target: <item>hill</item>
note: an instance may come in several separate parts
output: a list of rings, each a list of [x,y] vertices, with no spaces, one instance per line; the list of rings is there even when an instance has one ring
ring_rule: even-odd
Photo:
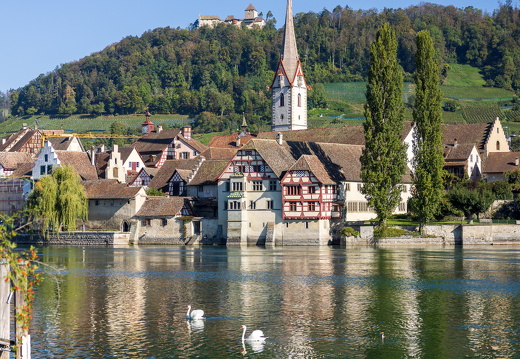
[[[271,83],[280,54],[281,32],[271,22],[261,29],[246,29],[222,24],[213,28],[187,29],[157,28],[137,37],[129,37],[81,60],[63,65],[51,73],[38,77],[11,95],[11,110],[14,115],[21,116],[36,114],[54,116],[62,114],[122,115],[145,112],[187,115],[194,118],[204,112],[219,116],[248,113],[252,124],[266,126],[270,117],[270,95],[266,87]],[[490,16],[475,8],[458,9],[454,7],[423,3],[403,9],[387,8],[381,11],[364,11],[338,6],[332,11],[325,9],[318,13],[297,13],[294,22],[299,51],[308,83],[362,82],[366,78],[370,44],[379,25],[388,21],[395,29],[399,42],[398,57],[409,82],[414,71],[415,33],[428,28],[434,37],[441,64],[450,63],[474,66],[489,89],[496,88],[517,91],[520,87],[520,24],[520,10],[506,3]],[[471,77],[452,78],[451,87],[466,81],[469,86],[476,85]],[[234,119],[217,125],[217,130],[230,130],[235,126]],[[452,72],[458,71],[456,66],[452,65]],[[313,96],[311,91],[310,102],[312,106]]]

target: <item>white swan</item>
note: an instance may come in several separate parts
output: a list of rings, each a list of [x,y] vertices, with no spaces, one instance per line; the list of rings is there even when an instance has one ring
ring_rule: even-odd
[[[191,305],[188,305],[187,307],[188,311],[187,312],[186,317],[193,320],[202,319],[204,318],[204,311],[200,309],[198,309],[191,311]]]
[[[243,329],[242,337],[242,341],[246,340],[249,341],[263,342],[268,337],[265,337],[263,331],[261,330],[255,330],[246,338],[245,339],[245,335],[247,327],[244,325],[240,328]]]

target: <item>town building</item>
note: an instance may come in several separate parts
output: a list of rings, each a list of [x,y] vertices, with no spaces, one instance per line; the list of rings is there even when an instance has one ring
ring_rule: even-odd
[[[300,130],[307,129],[307,91],[309,88],[306,82],[302,67],[298,53],[294,29],[292,9],[292,0],[288,0],[287,4],[285,24],[281,56],[275,74],[273,81],[270,87],[272,91],[272,131],[277,131]]]
[[[266,23],[263,17],[259,16],[257,11],[255,7],[250,3],[249,6],[245,9],[245,13],[244,18],[235,18],[234,15],[230,15],[225,18],[225,20],[221,20],[219,16],[215,15],[199,15],[198,19],[195,22],[193,27],[198,28],[205,26],[212,28],[216,26],[221,23],[238,26],[245,26],[249,28],[256,28],[254,27],[262,28]]]

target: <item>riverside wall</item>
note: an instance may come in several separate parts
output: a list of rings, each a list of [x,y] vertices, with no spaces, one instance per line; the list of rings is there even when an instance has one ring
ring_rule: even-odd
[[[58,235],[51,235],[47,238],[37,235],[25,234],[21,234],[15,237],[14,241],[19,244],[48,245],[128,245],[130,238],[129,233],[119,232],[110,232],[95,231],[91,232],[77,232],[61,233]]]

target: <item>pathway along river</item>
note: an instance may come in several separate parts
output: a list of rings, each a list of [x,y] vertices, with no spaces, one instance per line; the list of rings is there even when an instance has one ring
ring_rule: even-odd
[[[520,247],[342,247],[176,247],[47,247],[39,249],[41,260],[59,270],[45,274],[45,280],[37,290],[32,331],[32,358],[306,358],[404,358],[520,357]],[[264,344],[251,345],[241,341],[241,325],[247,325],[248,330],[261,329],[269,337]],[[206,312],[206,320],[192,322],[185,320],[187,304]]]

